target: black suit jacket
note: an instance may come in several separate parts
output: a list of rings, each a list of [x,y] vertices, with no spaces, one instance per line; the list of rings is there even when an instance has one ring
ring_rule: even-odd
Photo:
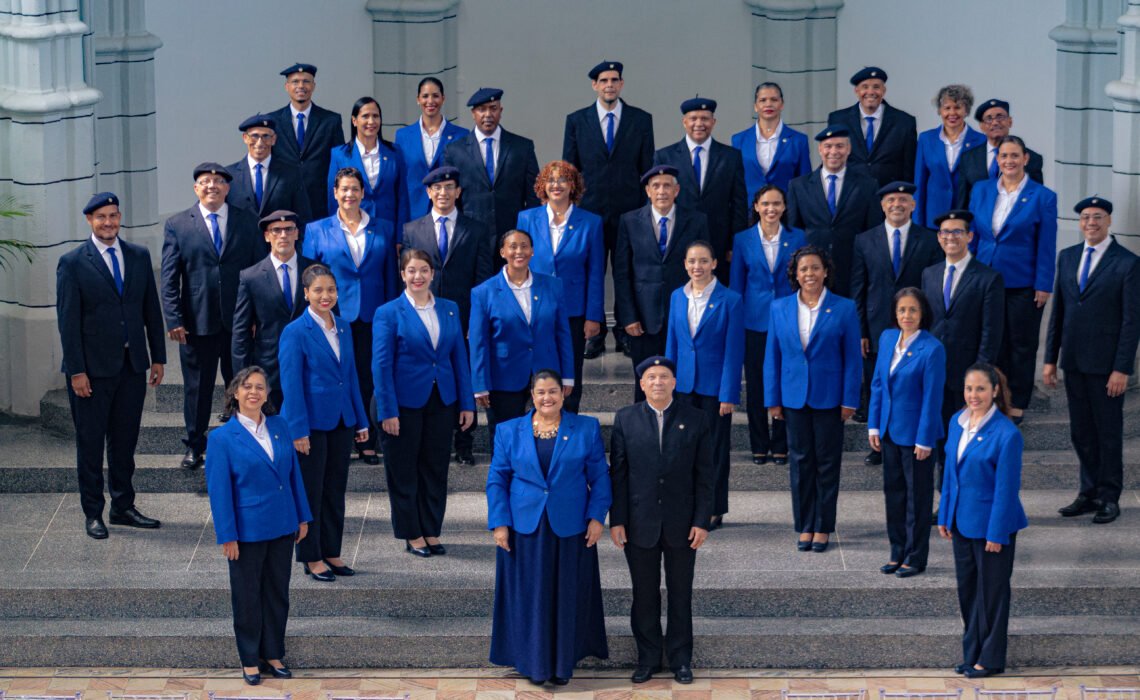
[[[865,141],[866,124],[860,106],[856,104],[829,114],[828,125],[847,125],[851,135],[851,154],[847,163],[867,166],[880,187],[894,181],[912,182],[914,178],[917,143],[917,129],[915,117],[883,101],[884,111],[881,124],[877,124],[871,154],[867,152]]]
[[[878,352],[879,338],[882,332],[893,325],[895,292],[907,287],[921,288],[923,271],[944,258],[935,232],[912,223],[903,249],[899,277],[895,279],[888,242],[887,224],[881,224],[856,237],[851,278],[851,295],[856,304],[860,319],[862,337],[870,339],[873,352]]]
[[[820,247],[829,252],[834,268],[831,289],[842,296],[850,296],[850,282],[855,240],[858,234],[875,226],[883,221],[883,213],[876,193],[880,185],[861,168],[852,168],[849,163],[840,192],[835,218],[831,217],[823,187],[820,168],[794,179],[789,183],[787,220],[791,227],[803,229],[808,244]]]
[[[961,209],[968,209],[970,197],[973,187],[979,181],[989,179],[989,173],[986,164],[988,151],[990,147],[988,141],[961,153],[957,170],[954,198],[954,208]],[[1040,184],[1044,184],[1043,177],[1043,157],[1032,149],[1028,149],[1029,161],[1026,170],[1027,175],[1033,180]]]
[[[202,216],[196,202],[192,207],[169,218],[165,224],[161,267],[162,287],[161,291],[162,307],[168,330],[183,326],[190,335],[208,335],[232,330],[240,272],[259,261],[267,252],[255,215],[241,208],[229,207],[227,224],[220,257],[215,250],[208,223]]]
[[[516,226],[518,214],[521,210],[538,206],[539,202],[533,188],[539,172],[534,146],[531,140],[502,129],[493,185],[489,180],[480,150],[479,133],[477,129],[448,144],[444,153],[444,164],[459,168],[462,191],[459,201],[459,207],[463,214],[481,222],[489,228],[495,238]]]
[[[284,296],[272,258],[268,256],[254,265],[241,271],[233,323],[232,356],[234,371],[256,364],[266,370],[271,388],[280,389],[278,353],[278,340],[285,326],[303,313],[307,307],[301,282],[303,271],[316,261],[295,254],[290,266],[295,265],[298,282],[293,291],[293,310],[289,310],[284,301]]]
[[[345,140],[341,115],[313,104],[306,126],[303,150],[298,148],[294,121],[289,104],[282,108],[269,114],[278,125],[276,142],[271,156],[299,169],[308,200],[311,220],[317,220],[329,216],[327,184],[331,148],[344,144]]]
[[[960,280],[947,311],[943,296],[943,279],[946,268],[945,259],[922,272],[922,288],[932,308],[933,316],[932,333],[945,346],[947,362],[946,390],[961,396],[966,369],[976,362],[995,363],[1002,340],[1005,307],[1004,284],[1000,274],[975,258],[970,261]]]
[[[1056,364],[1060,354],[1062,370],[1092,374],[1107,375],[1114,371],[1132,375],[1140,333],[1140,258],[1113,240],[1090,275],[1084,293],[1079,292],[1078,270],[1083,257],[1084,244],[1063,249],[1058,257],[1053,307],[1049,323],[1044,360],[1046,364]]]
[[[688,282],[688,276],[684,268],[685,251],[689,244],[697,240],[708,240],[708,224],[704,213],[675,206],[675,223],[663,258],[658,247],[658,230],[651,204],[621,215],[613,262],[613,280],[615,317],[618,324],[623,327],[639,321],[645,333],[655,334],[663,330],[667,321],[669,298],[673,291]]]
[[[425,216],[406,223],[403,229],[403,248],[415,248],[427,252],[431,257],[434,270],[434,276],[431,287],[433,295],[456,302],[459,307],[462,327],[465,333],[468,327],[472,289],[494,274],[493,257],[496,243],[495,238],[484,224],[473,218],[459,214],[449,240],[446,260],[440,261],[437,235],[431,212]]]
[[[298,168],[271,156],[268,172],[263,172],[264,179],[262,204],[260,209],[257,205],[254,187],[247,159],[244,158],[226,168],[233,177],[226,200],[228,204],[245,209],[256,215],[258,219],[278,210],[290,210],[299,216],[298,229],[303,232],[306,224],[313,220],[308,197]]]

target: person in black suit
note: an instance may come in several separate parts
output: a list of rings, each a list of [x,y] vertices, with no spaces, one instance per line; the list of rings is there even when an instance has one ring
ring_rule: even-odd
[[[849,129],[833,124],[815,136],[821,158],[821,167],[806,175],[793,179],[789,185],[787,214],[789,226],[804,230],[807,243],[821,248],[828,252],[834,264],[834,277],[831,282],[831,290],[842,296],[850,296],[850,282],[855,236],[882,222],[882,210],[876,195],[879,185],[863,168],[848,167],[852,148]]]
[[[1140,331],[1140,259],[1109,236],[1113,203],[1096,196],[1081,200],[1075,207],[1084,242],[1061,251],[1058,259],[1053,306],[1047,334],[1043,380],[1049,386],[1057,385],[1057,362],[1060,354],[1069,409],[1072,441],[1080,463],[1080,491],[1074,502],[1058,511],[1067,518],[1095,511],[1093,523],[1110,523],[1120,515],[1119,499],[1123,486],[1123,396],[1134,367]]]
[[[894,108],[885,101],[887,73],[879,67],[864,67],[850,78],[850,82],[858,99],[857,103],[849,107],[831,112],[828,117],[828,124],[845,126],[852,135],[851,164],[868,166],[871,174],[881,186],[893,181],[909,181],[914,177],[917,146],[917,127],[915,118],[907,112]]]
[[[974,118],[979,124],[981,130],[987,137],[987,143],[966,150],[959,156],[954,201],[954,207],[958,209],[968,209],[972,189],[977,182],[998,177],[999,173],[996,155],[1000,140],[1009,134],[1013,123],[1009,112],[1010,106],[1008,102],[998,99],[990,99],[978,105],[974,112]],[[1026,149],[1030,159],[1025,169],[1029,178],[1043,185],[1043,157],[1031,149]]]
[[[278,351],[280,334],[286,325],[303,313],[306,305],[300,280],[305,269],[316,262],[296,253],[300,217],[295,212],[277,209],[258,222],[271,251],[270,255],[240,273],[233,325],[232,364],[234,371],[257,365],[265,371],[270,389],[269,398],[272,406],[279,408],[283,402],[279,372]]]
[[[464,186],[459,201],[459,207],[463,214],[482,222],[495,238],[514,228],[520,211],[540,204],[533,189],[539,170],[533,141],[502,129],[500,123],[503,110],[501,102],[503,91],[495,88],[479,88],[468,101],[476,129],[449,144],[444,153],[444,164],[458,169]]]
[[[63,354],[62,362],[75,429],[78,481],[87,534],[96,540],[109,537],[103,519],[103,453],[106,449],[111,506],[110,523],[156,529],[161,522],[143,515],[136,509],[133,482],[134,459],[147,385],[158,387],[163,378],[166,359],[161,308],[148,249],[118,238],[121,222],[118,196],[108,191],[95,195],[82,210],[93,233],[89,240],[60,258],[57,267],[57,317]]]
[[[648,112],[630,105],[619,97],[624,86],[622,62],[604,60],[587,73],[597,97],[594,104],[571,113],[566,118],[562,159],[575,166],[586,182],[581,207],[602,217],[605,248],[611,260],[616,243],[620,215],[645,205],[644,191],[638,184],[640,175],[653,165],[654,143],[652,117]],[[604,323],[600,335],[587,340],[584,358],[592,359],[604,354],[606,330]],[[627,347],[624,330],[615,322],[614,334],[619,348]]]
[[[247,119],[238,126],[248,151],[246,157],[230,165],[228,169],[233,178],[226,200],[227,204],[247,209],[259,218],[279,210],[294,211],[300,231],[312,219],[307,195],[298,169],[288,165],[280,159],[274,161],[271,152],[276,140],[277,123],[270,116],[258,114]]]
[[[614,258],[613,283],[615,302],[615,318],[629,336],[631,359],[635,368],[648,357],[663,355],[665,350],[669,299],[672,291],[688,282],[688,276],[684,266],[684,255],[690,243],[708,238],[708,224],[704,213],[675,205],[680,188],[677,169],[670,165],[655,165],[640,178],[650,204],[621,216]],[[637,385],[634,393],[635,401],[645,400],[641,387]]]
[[[179,343],[184,386],[184,417],[187,433],[186,452],[181,464],[183,468],[194,469],[202,465],[213,398],[213,389],[219,365],[226,385],[232,378],[232,329],[240,272],[265,256],[265,247],[259,240],[257,219],[251,212],[225,204],[232,175],[218,163],[205,162],[194,169],[196,205],[169,218],[165,224],[161,268],[161,300],[169,337]]]
[[[273,155],[285,163],[299,170],[308,201],[312,221],[329,216],[328,172],[332,148],[345,142],[341,114],[317,106],[312,101],[315,84],[316,66],[297,62],[279,73],[286,78],[285,87],[290,99],[290,104],[267,115],[281,128],[273,148]]]
[[[678,682],[690,684],[693,641],[691,604],[696,552],[707,538],[713,509],[716,472],[713,457],[713,427],[704,411],[674,400],[675,364],[666,357],[656,356],[644,359],[636,369],[646,399],[616,412],[610,449],[613,501],[610,512],[610,535],[615,545],[625,553],[632,581],[631,625],[638,650],[637,666],[631,681],[643,684],[661,669],[662,651]],[[663,637],[661,627],[660,569],[664,558],[667,596],[667,631]]]
[[[671,165],[678,169],[681,189],[678,199],[683,208],[700,211],[707,216],[709,230],[709,242],[713,245],[715,258],[724,262],[715,270],[719,282],[728,285],[734,234],[747,226],[748,208],[741,151],[712,139],[717,104],[715,100],[697,97],[683,102],[681,106],[682,122],[686,134],[685,139],[657,151],[654,157],[655,163]]]

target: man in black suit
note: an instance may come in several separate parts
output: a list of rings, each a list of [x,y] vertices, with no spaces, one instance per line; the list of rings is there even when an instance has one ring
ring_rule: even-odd
[[[955,182],[954,207],[960,209],[968,209],[970,197],[973,187],[977,182],[988,179],[994,179],[999,175],[996,154],[1000,140],[1009,134],[1013,123],[1008,102],[998,99],[991,99],[982,103],[975,109],[974,116],[981,130],[987,137],[987,143],[979,145],[965,151],[960,155]],[[1026,149],[1029,156],[1026,173],[1034,181],[1043,184],[1043,157],[1032,149]]]
[[[276,134],[277,124],[271,117],[258,114],[247,119],[238,126],[247,149],[247,156],[227,168],[233,178],[226,200],[228,204],[246,209],[259,218],[279,210],[292,211],[295,215],[298,229],[303,231],[305,224],[312,220],[308,198],[298,169],[290,166],[280,159],[272,159],[271,152],[277,139]]]
[[[821,158],[821,167],[806,175],[793,179],[789,185],[787,219],[789,225],[804,230],[807,242],[828,251],[832,260],[834,272],[831,289],[842,296],[850,296],[850,283],[855,237],[882,222],[882,211],[876,195],[880,185],[861,168],[848,167],[851,145],[848,129],[842,126],[830,126],[815,136]]]
[[[611,471],[613,502],[610,513],[611,539],[625,554],[632,582],[631,626],[639,653],[633,683],[644,683],[660,670],[663,650],[677,682],[690,684],[693,641],[691,604],[696,552],[707,538],[713,507],[716,470],[713,459],[713,428],[705,412],[674,400],[675,366],[671,360],[660,356],[645,359],[636,369],[646,399],[616,412],[611,440]],[[667,609],[667,631],[663,637],[661,627],[660,572],[663,558],[666,573]]]
[[[232,175],[218,163],[206,162],[194,169],[195,192],[199,202],[165,222],[161,269],[162,277],[161,300],[169,337],[180,344],[180,360],[184,383],[184,416],[187,433],[186,452],[181,464],[182,468],[195,469],[203,463],[215,381],[220,363],[224,383],[228,385],[233,375],[232,356],[232,331],[240,271],[259,261],[266,254],[253,213],[225,204]]]
[[[664,354],[666,338],[669,299],[673,291],[688,282],[683,260],[690,243],[708,238],[707,219],[703,213],[675,205],[680,188],[677,169],[670,165],[655,165],[642,176],[641,182],[650,201],[648,205],[621,216],[614,257],[613,280],[616,319],[629,336],[630,356],[635,368],[646,358]],[[641,388],[638,384],[634,393],[635,401],[645,400]]]
[[[431,257],[434,273],[431,287],[433,295],[456,302],[459,307],[461,325],[466,338],[469,318],[471,290],[493,274],[493,256],[495,242],[487,227],[477,220],[459,213],[455,203],[462,192],[459,169],[448,166],[442,166],[429,172],[422,180],[432,205],[431,211],[425,216],[405,224],[403,230],[403,244],[405,248],[413,248],[425,251]],[[457,422],[454,441],[456,461],[464,465],[474,465],[473,438],[478,416],[476,412],[475,421],[464,431]]]
[[[328,216],[328,172],[332,148],[345,143],[341,114],[317,106],[312,101],[315,84],[316,66],[297,62],[279,73],[286,78],[285,87],[290,99],[290,104],[267,115],[281,128],[272,151],[282,162],[299,170],[308,201],[308,208],[314,221]]]
[[[135,506],[135,492],[132,485],[134,459],[147,385],[158,386],[163,379],[166,355],[161,308],[148,249],[119,239],[121,216],[117,195],[107,192],[96,194],[82,210],[93,233],[89,240],[60,258],[57,267],[57,316],[63,354],[62,371],[65,376],[76,435],[77,476],[87,535],[97,540],[109,537],[103,518],[103,453],[106,449],[109,490],[111,496],[110,523],[145,528],[159,528],[160,521],[142,515]]]
[[[1057,361],[1060,354],[1069,409],[1072,441],[1080,463],[1080,491],[1074,502],[1058,511],[1067,518],[1095,511],[1093,522],[1102,524],[1114,521],[1120,515],[1119,499],[1123,486],[1123,396],[1134,367],[1140,331],[1140,259],[1109,236],[1113,206],[1108,200],[1093,196],[1080,201],[1075,208],[1084,242],[1061,251],[1058,259],[1053,305],[1047,337],[1043,378],[1047,386],[1057,385]]]
[[[728,285],[732,243],[736,233],[746,228],[748,224],[746,194],[741,151],[712,139],[717,101],[699,97],[684,101],[681,106],[682,124],[687,136],[680,141],[657,151],[654,157],[655,163],[671,165],[678,169],[681,188],[678,200],[681,207],[702,212],[707,216],[711,244],[717,259],[723,261],[714,272],[721,283]]]
[[[850,80],[858,99],[855,105],[829,113],[828,124],[845,126],[851,134],[852,145],[850,163],[867,166],[881,187],[892,181],[909,181],[914,177],[917,142],[917,128],[915,118],[907,112],[894,108],[885,101],[887,74],[880,68],[871,66],[856,72]]]
[[[300,219],[296,213],[288,210],[277,210],[262,218],[258,223],[271,252],[268,256],[240,273],[233,323],[232,352],[232,367],[235,372],[248,366],[257,365],[266,371],[270,387],[270,401],[279,412],[283,401],[279,372],[278,352],[279,338],[286,325],[301,315],[307,307],[300,278],[305,269],[316,261],[301,256],[296,250]]]

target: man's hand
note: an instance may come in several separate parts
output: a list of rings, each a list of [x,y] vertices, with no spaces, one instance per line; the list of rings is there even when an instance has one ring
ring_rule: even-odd
[[[773,406],[768,408],[768,413],[770,417],[774,420],[784,420],[783,411],[782,406]]]
[[[867,358],[870,352],[871,343],[869,338],[861,338],[861,350],[863,358]]]
[[[1034,300],[1037,308],[1041,308],[1047,304],[1051,296],[1051,293],[1042,291],[1035,291]],[[1000,552],[1000,545],[998,545],[999,549]]]
[[[938,526],[939,533],[941,537],[947,540],[952,540],[952,535],[951,531],[947,527],[943,525]]]
[[[164,377],[164,365],[156,363],[151,365],[148,381],[149,386],[156,387],[160,385]]]
[[[489,408],[491,404],[489,394],[487,395],[477,396],[475,400],[478,406],[485,408]]]
[[[87,398],[92,395],[92,391],[89,379],[85,373],[81,373],[71,376],[71,386],[74,393],[81,398]]]
[[[382,430],[386,433],[393,436],[398,436],[400,425],[398,416],[393,418],[387,418],[382,421],[381,426]]]
[[[875,434],[868,435],[869,443],[870,447],[876,452],[881,452],[881,440],[879,435]]]
[[[474,411],[460,411],[459,418],[460,429],[464,431],[468,430],[474,422]]]
[[[1126,389],[1128,380],[1128,375],[1118,371],[1113,371],[1110,375],[1106,386],[1108,396],[1114,398],[1123,394]]]
[[[1044,384],[1049,387],[1056,387],[1058,384],[1058,373],[1056,364],[1044,364],[1042,372],[1042,379]]]
[[[188,339],[188,334],[185,329],[185,328],[181,326],[168,331],[168,337],[180,344],[186,344]]]
[[[644,332],[640,322],[636,322],[625,326],[625,330],[628,336],[633,337],[637,337],[642,336]]]
[[[852,418],[856,411],[856,409],[847,407],[841,407],[841,420],[845,422],[846,421]]]
[[[619,525],[611,525],[610,530],[611,540],[619,549],[623,549],[627,541],[625,526]]]
[[[690,547],[695,550],[699,549],[708,537],[708,530],[694,526],[690,530],[688,537],[688,539],[691,543]]]

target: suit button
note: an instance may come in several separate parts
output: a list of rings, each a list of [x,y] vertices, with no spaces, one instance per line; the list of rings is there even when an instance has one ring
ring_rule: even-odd
[[[664,484],[665,482],[666,481],[662,478],[659,479],[659,484]]]
[[[544,489],[543,493],[545,494],[549,494],[549,490]]]
[[[658,504],[662,504],[662,500],[660,499],[658,499],[657,502]]]
[[[279,491],[283,490],[283,486],[279,485]]]
[[[433,368],[437,366],[437,363],[433,362],[432,364]]]

